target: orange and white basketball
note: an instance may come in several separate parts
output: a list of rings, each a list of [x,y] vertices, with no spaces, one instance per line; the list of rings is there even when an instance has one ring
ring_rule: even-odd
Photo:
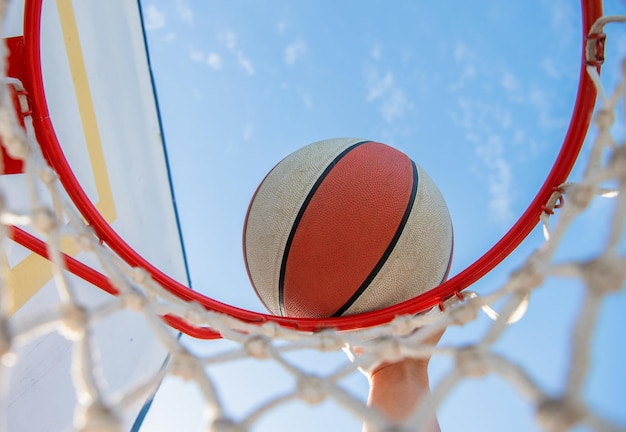
[[[302,148],[288,156],[272,169],[259,186],[252,199],[245,220],[243,237],[244,257],[249,277],[260,299],[271,313],[284,316],[319,318],[354,314],[386,307],[412,298],[440,284],[448,276],[453,248],[453,229],[447,206],[439,190],[427,174],[405,154],[387,145],[360,139],[341,138],[321,141]]]

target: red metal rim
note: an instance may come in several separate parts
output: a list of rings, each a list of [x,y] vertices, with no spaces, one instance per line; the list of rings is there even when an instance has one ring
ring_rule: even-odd
[[[538,223],[545,204],[556,187],[565,182],[578,156],[590,123],[596,99],[596,89],[586,72],[584,37],[581,49],[582,55],[579,84],[576,100],[568,131],[554,165],[538,193],[520,218],[501,239],[476,261],[451,279],[430,291],[403,303],[372,312],[344,317],[321,319],[296,319],[253,312],[222,303],[194,291],[171,278],[150,263],[130,247],[112,228],[99,213],[89,199],[73,173],[63,153],[50,118],[46,102],[40,54],[40,35],[42,0],[27,0],[25,5],[24,26],[25,51],[26,61],[30,66],[27,71],[25,86],[29,90],[33,106],[33,120],[38,140],[48,161],[58,174],[62,184],[83,216],[95,230],[102,241],[131,266],[145,268],[154,279],[179,298],[202,304],[206,309],[230,315],[246,322],[258,324],[271,321],[286,327],[307,331],[314,331],[326,328],[346,330],[368,327],[388,323],[398,315],[415,314],[442,303],[446,299],[460,292],[487,274],[516,248],[528,235]],[[602,0],[581,0],[583,37],[587,34],[591,26],[602,14]],[[177,329],[196,338],[215,338],[220,336],[208,328],[197,328],[176,317],[166,316],[164,320]],[[111,293],[111,287],[106,277],[94,276],[93,270],[72,264],[69,270]],[[16,241],[25,240],[35,252],[42,248],[31,245],[36,239],[24,240],[24,234],[15,234]],[[67,263],[76,261],[66,256]]]

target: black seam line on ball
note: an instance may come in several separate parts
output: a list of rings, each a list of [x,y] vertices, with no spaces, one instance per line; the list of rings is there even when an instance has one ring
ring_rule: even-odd
[[[371,142],[372,141],[361,141],[350,146],[341,152],[325,169],[313,186],[304,201],[295,219],[290,232],[284,249],[279,276],[279,306],[281,315],[285,317],[284,296],[284,283],[286,271],[286,266],[291,246],[301,220],[310,202],[317,190],[330,172],[338,162],[340,160],[347,154],[355,148],[361,145]]]
[[[349,309],[359,298],[372,282],[385,264],[393,251],[405,227],[416,199],[418,182],[418,175],[417,168],[414,162],[411,161],[413,172],[413,183],[410,198],[402,218],[394,236],[391,240],[385,251],[374,268],[361,285],[344,305],[331,316],[333,317],[339,317]]]

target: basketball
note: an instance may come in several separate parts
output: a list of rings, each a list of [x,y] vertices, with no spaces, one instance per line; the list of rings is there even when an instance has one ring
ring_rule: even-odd
[[[340,138],[316,142],[289,155],[275,166],[265,177],[254,194],[245,217],[243,237],[244,261],[251,283],[264,306],[273,314],[299,318],[323,318],[355,314],[383,308],[412,298],[439,285],[448,276],[453,250],[453,229],[448,209],[440,191],[424,170],[403,153],[385,144],[360,139]]]

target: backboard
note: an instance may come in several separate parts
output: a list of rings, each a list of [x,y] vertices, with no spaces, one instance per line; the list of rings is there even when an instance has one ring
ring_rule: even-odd
[[[142,20],[137,2],[48,0],[41,4],[41,56],[45,95],[55,133],[76,176],[98,210],[118,233],[137,251],[177,281],[188,284],[184,255],[169,178],[158,113],[145,46]],[[71,429],[75,397],[71,379],[72,345],[55,332],[41,337],[21,348],[11,379],[5,425],[10,430],[30,431]],[[102,359],[102,371],[111,393],[158,370],[166,359],[166,351],[156,340],[144,322],[129,311],[122,311],[92,327]],[[60,299],[52,280],[51,263],[15,243],[7,247],[13,291],[13,320],[28,320]],[[29,203],[25,176],[18,171],[0,176],[0,181],[9,193],[6,204],[15,209],[28,209]],[[13,39],[9,46],[17,48],[24,31],[24,0],[11,2],[3,37]],[[111,300],[111,296],[75,277],[68,276],[71,284],[85,306],[94,307]],[[97,269],[99,264],[82,256],[68,241],[64,248],[66,253]],[[124,425],[132,426],[142,404],[138,403],[125,412]],[[10,62],[17,62],[21,54],[13,51]]]

